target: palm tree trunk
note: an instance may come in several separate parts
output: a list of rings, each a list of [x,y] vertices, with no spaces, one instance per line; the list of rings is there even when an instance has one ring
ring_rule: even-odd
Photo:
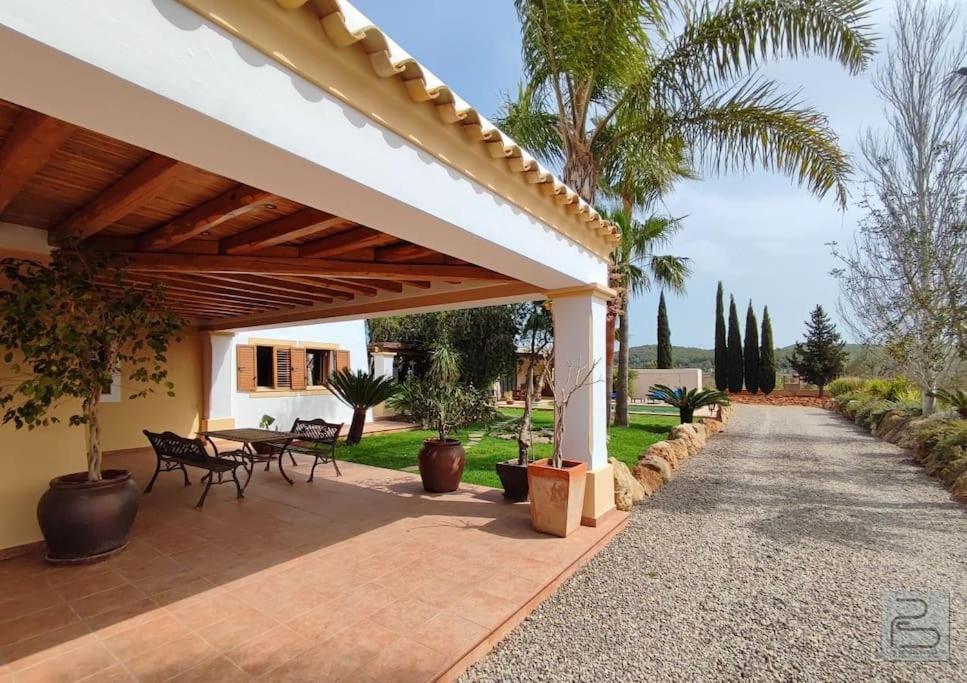
[[[625,426],[629,425],[628,407],[629,395],[628,388],[630,356],[629,338],[630,334],[628,315],[628,303],[627,297],[622,300],[621,321],[618,331],[618,369],[616,383],[616,399],[614,421],[614,426]]]
[[[605,357],[605,377],[606,399],[606,424],[610,425],[612,421],[612,402],[614,355],[615,323],[615,316],[610,305],[606,319],[605,342],[606,342]]]
[[[526,389],[524,401],[524,409],[517,438],[518,446],[518,465],[525,466],[529,463],[529,450],[532,438],[531,433],[532,400],[534,376],[534,366],[535,362],[532,356],[528,362],[528,368],[526,376]]]
[[[367,408],[363,407],[355,407],[349,432],[346,441],[347,445],[354,445],[359,443],[363,434]]]

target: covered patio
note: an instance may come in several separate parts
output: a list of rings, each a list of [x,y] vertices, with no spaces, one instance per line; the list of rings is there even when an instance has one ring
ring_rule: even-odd
[[[414,475],[346,464],[338,480],[327,470],[309,486],[299,467],[292,487],[274,473],[255,477],[243,501],[214,491],[201,514],[191,507],[199,492],[164,477],[144,499],[129,549],[105,563],[67,570],[42,565],[33,510],[50,477],[84,469],[83,436],[65,426],[29,432],[0,431],[0,558],[0,611],[0,680],[220,678],[266,675],[309,680],[427,680],[461,670],[619,528],[625,518],[614,510],[613,475],[607,460],[604,375],[608,258],[617,229],[343,0],[233,2],[229,0],[106,0],[91,6],[59,0],[13,0],[0,7],[0,61],[17,69],[0,69],[0,254],[45,260],[56,248],[111,254],[123,260],[128,285],[164,285],[169,306],[190,321],[181,341],[168,356],[177,396],[118,402],[101,415],[109,467],[129,468],[143,485],[155,464],[140,429],[169,430],[185,435],[233,426],[232,393],[244,390],[245,371],[230,353],[235,336],[286,326],[544,299],[553,301],[557,368],[593,368],[593,383],[574,394],[568,409],[565,456],[589,465],[581,529],[567,540],[543,537],[530,530],[527,505],[507,505],[495,490],[466,486],[453,495],[427,496]]]
[[[452,678],[476,660],[624,524],[623,513],[598,527],[584,527],[565,540],[531,532],[526,504],[505,504],[497,490],[465,485],[456,494],[425,495],[417,475],[344,463],[339,479],[327,468],[310,486],[302,479],[291,489],[279,476],[255,477],[242,502],[226,491],[214,491],[202,514],[192,509],[198,486],[183,488],[179,476],[161,480],[144,500],[130,548],[110,560],[85,567],[52,568],[37,553],[0,563],[0,680],[245,680],[250,677],[312,681],[421,681]],[[149,478],[153,458],[148,450],[113,456],[111,465],[130,468],[140,482]],[[292,472],[305,475],[306,462]]]

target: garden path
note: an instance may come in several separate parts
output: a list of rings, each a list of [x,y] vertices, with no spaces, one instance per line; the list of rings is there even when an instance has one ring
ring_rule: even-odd
[[[635,508],[626,530],[464,676],[472,681],[821,679],[826,680],[967,680],[967,507],[956,503],[899,448],[878,441],[834,413],[817,408],[740,405],[725,434],[716,436],[698,456],[687,461],[670,484]],[[901,589],[939,591],[950,595],[951,656],[949,662],[887,662],[880,658],[880,600],[882,592]]]

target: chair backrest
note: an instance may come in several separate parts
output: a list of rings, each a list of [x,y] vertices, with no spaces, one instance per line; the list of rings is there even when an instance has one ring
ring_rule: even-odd
[[[326,443],[331,443],[337,440],[344,423],[329,423],[322,419],[304,420],[300,419],[296,419],[290,432],[298,434],[304,439]]]
[[[142,430],[160,458],[171,458],[203,465],[209,463],[210,457],[202,444],[196,440],[180,436],[171,432],[154,433]]]

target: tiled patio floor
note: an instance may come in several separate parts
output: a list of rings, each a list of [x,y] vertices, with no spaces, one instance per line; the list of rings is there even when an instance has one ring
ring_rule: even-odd
[[[244,501],[236,501],[232,485],[214,487],[203,511],[193,510],[200,486],[182,487],[179,473],[162,474],[152,493],[145,496],[128,550],[101,564],[54,569],[35,555],[0,562],[0,681],[153,680],[227,681],[261,677],[268,680],[343,681],[421,681],[450,676],[481,655],[580,560],[595,551],[624,521],[624,514],[613,514],[603,527],[583,528],[566,540],[542,536],[531,531],[526,504],[509,505],[492,489],[467,486],[454,495],[425,495],[416,475],[344,463],[338,480],[330,466],[320,465],[314,484],[306,484],[307,465],[288,469],[297,484],[288,487],[276,471],[256,471]],[[143,484],[154,465],[148,451],[108,457],[108,466],[130,468]]]

